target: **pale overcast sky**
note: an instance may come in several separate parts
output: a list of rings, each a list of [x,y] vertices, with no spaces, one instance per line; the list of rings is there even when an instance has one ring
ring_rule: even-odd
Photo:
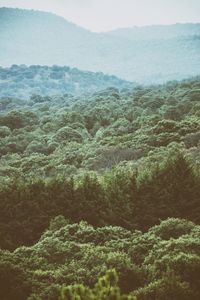
[[[193,23],[200,22],[200,0],[0,0],[0,7],[14,7],[49,11],[55,13],[64,17],[70,21],[93,31],[106,31],[121,27],[131,27],[135,25],[140,26],[156,24],[168,24],[192,22]]]

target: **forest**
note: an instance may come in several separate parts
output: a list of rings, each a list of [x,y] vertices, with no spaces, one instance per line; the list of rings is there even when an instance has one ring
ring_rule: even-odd
[[[0,98],[5,97],[15,97],[26,100],[33,95],[48,96],[57,95],[61,96],[65,94],[79,95],[88,93],[92,93],[112,86],[120,89],[133,88],[135,84],[118,78],[115,76],[106,75],[101,72],[94,73],[87,71],[82,71],[76,68],[72,68],[65,66],[61,67],[56,65],[50,66],[33,65],[29,66],[23,65],[13,65],[10,67],[4,68],[0,66]]]
[[[183,81],[171,81],[163,85],[129,86],[111,77],[116,86],[98,90],[86,90],[81,95],[69,92],[59,94],[48,90],[48,85],[44,86],[45,92],[30,94],[31,81],[22,79],[27,88],[21,98],[19,85],[7,88],[12,95],[1,95],[0,102],[0,281],[0,299],[5,300],[126,300],[200,300],[200,294],[200,150],[200,77],[194,77]],[[34,68],[14,67],[6,71],[0,68],[0,75],[9,78],[13,69],[18,70],[14,75],[16,79],[29,75]],[[41,73],[47,72],[62,73],[62,69],[56,69],[37,67]],[[96,80],[96,76],[91,76],[91,87]],[[41,88],[45,79],[40,76]]]

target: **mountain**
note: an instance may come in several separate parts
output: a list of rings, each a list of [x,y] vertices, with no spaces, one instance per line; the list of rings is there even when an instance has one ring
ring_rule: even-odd
[[[29,64],[54,64],[54,62],[58,64],[66,64],[67,60],[73,65],[75,62],[73,52],[75,50],[80,49],[82,43],[90,37],[90,32],[87,31],[73,24],[68,22],[64,19],[50,13],[17,9],[3,8],[0,11],[0,34],[2,43],[1,52],[1,65],[6,65],[22,63]],[[76,51],[77,56],[81,51]]]
[[[50,67],[46,66],[32,65],[28,67],[25,65],[14,65],[9,68],[4,68],[0,67],[0,97],[15,97],[23,99],[26,99],[35,94],[42,96],[47,96],[68,94],[77,95],[84,93],[90,93],[111,87],[121,89],[133,87],[134,84],[120,79],[115,76],[106,75],[101,72],[97,73],[82,71],[74,68],[54,66]]]
[[[161,83],[170,80],[179,80],[188,77],[198,75],[200,68],[200,35],[199,30],[200,24],[178,24],[171,26],[146,27],[139,29],[127,29],[104,33],[94,33],[79,27],[67,21],[63,18],[50,13],[28,10],[5,8],[0,8],[0,38],[1,42],[0,53],[0,65],[5,66],[9,66],[13,64],[42,65],[57,65],[74,67],[85,70],[96,72],[100,71],[109,74],[113,74],[121,78],[131,81],[136,81],[142,83]]]
[[[108,32],[111,36],[114,36],[120,38],[125,38],[131,40],[141,40],[162,39],[170,39],[174,38],[191,36],[192,37],[200,35],[200,24],[198,23],[196,24],[192,23],[182,24],[178,23],[179,24],[167,25],[159,25],[145,26],[141,27],[135,26],[131,28],[122,28],[118,29]]]

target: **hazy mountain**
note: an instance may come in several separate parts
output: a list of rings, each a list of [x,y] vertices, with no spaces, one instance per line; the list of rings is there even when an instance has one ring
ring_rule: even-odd
[[[0,68],[0,97],[15,97],[25,99],[29,98],[31,95],[35,94],[43,96],[47,96],[68,94],[77,95],[84,93],[90,93],[111,87],[119,89],[129,88],[134,86],[134,84],[120,79],[115,76],[106,75],[101,72],[97,73],[82,71],[75,68],[52,66],[53,67],[33,65],[28,67],[25,65],[14,65],[9,68]]]
[[[96,72],[100,71],[118,76],[127,80],[135,81],[143,83],[160,82],[169,80],[180,79],[199,74],[200,66],[200,43],[199,24],[191,24],[167,26],[147,27],[139,29],[127,29],[106,33],[93,33],[77,26],[54,14],[28,10],[0,8],[0,39],[1,43],[0,52],[0,65],[5,66],[9,66],[13,64],[42,65],[66,65]]]
[[[169,39],[181,37],[195,36],[200,35],[200,24],[187,23],[189,24],[185,24],[163,25],[159,25],[145,26],[141,27],[135,26],[131,28],[122,28],[108,32],[108,34],[109,34],[116,37],[125,38],[131,40],[140,40],[161,39]]]

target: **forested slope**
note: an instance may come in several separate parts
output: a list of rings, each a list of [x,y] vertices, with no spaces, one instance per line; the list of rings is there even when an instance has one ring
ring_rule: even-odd
[[[46,66],[33,65],[28,67],[25,65],[14,65],[9,68],[4,68],[0,67],[0,97],[15,97],[26,100],[31,96],[35,94],[42,96],[48,96],[68,94],[77,95],[95,92],[110,87],[115,87],[121,89],[134,87],[135,83],[128,82],[120,79],[114,76],[109,76],[99,72],[100,73],[85,72],[74,68],[55,66],[50,67]]]
[[[197,77],[180,82],[170,82],[165,85],[143,87],[138,86],[133,89],[119,91],[115,88],[109,88],[92,94],[77,96],[66,94],[62,96],[51,96],[32,95],[28,100],[12,97],[1,97],[0,102],[1,107],[0,120],[0,260],[0,298],[4,300],[58,300],[61,294],[61,300],[84,299],[108,299],[161,300],[199,300],[199,287],[200,263],[199,257],[200,189],[200,81]],[[99,276],[104,276],[94,288]],[[73,284],[84,284],[79,286]]]
[[[0,171],[2,176],[11,176],[14,172],[18,177],[19,173],[29,176],[37,176],[45,178],[58,175],[66,176],[75,175],[83,171],[96,171],[101,172],[117,164],[129,161],[133,163],[144,157],[160,162],[160,156],[166,157],[165,153],[175,145],[187,154],[192,156],[195,162],[199,159],[198,151],[200,135],[199,102],[200,83],[198,78],[182,82],[171,82],[162,86],[137,87],[128,91],[120,91],[114,88],[110,88],[96,93],[79,97],[66,94],[62,96],[49,97],[37,95],[33,95],[26,101],[17,98],[3,97],[0,101],[1,110],[0,119],[0,144],[1,166]]]

